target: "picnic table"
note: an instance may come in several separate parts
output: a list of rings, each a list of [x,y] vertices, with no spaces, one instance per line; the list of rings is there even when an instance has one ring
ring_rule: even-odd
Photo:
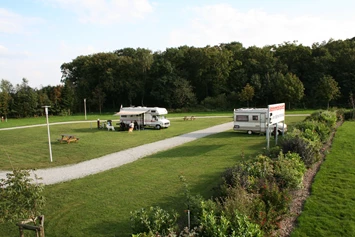
[[[69,144],[71,142],[76,142],[80,139],[74,135],[67,134],[63,134],[60,136],[63,136],[59,139],[57,140],[61,142],[59,143],[63,143],[65,142]]]

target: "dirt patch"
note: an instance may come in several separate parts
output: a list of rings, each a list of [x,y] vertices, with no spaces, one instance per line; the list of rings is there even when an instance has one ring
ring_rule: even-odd
[[[291,195],[293,200],[291,204],[290,211],[290,216],[284,218],[281,222],[281,229],[278,230],[278,236],[282,237],[286,237],[290,236],[291,232],[295,227],[297,218],[301,213],[303,209],[304,203],[307,198],[310,194],[311,190],[311,186],[313,182],[314,178],[318,171],[325,158],[326,154],[331,148],[332,142],[337,128],[342,125],[343,121],[339,121],[336,125],[336,127],[331,134],[329,141],[322,147],[321,155],[321,159],[310,168],[306,172],[304,176],[303,183],[303,188],[292,192]]]

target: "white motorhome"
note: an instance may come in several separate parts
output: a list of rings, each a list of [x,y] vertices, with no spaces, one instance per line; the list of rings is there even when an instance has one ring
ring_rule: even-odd
[[[234,109],[234,125],[233,129],[236,131],[247,131],[248,134],[257,133],[266,133],[268,126],[268,108],[241,108],[239,109]],[[276,126],[278,134],[280,134],[287,131],[287,124],[280,122],[279,123],[271,125],[270,130],[272,133]]]
[[[136,123],[139,127],[143,128],[144,127],[153,127],[157,129],[166,128],[170,126],[170,121],[164,116],[169,113],[168,112],[165,108],[155,107],[143,107],[140,106],[136,107],[122,107],[119,112],[114,115],[120,115],[120,120],[121,124],[122,122],[127,125],[131,123],[131,122]]]

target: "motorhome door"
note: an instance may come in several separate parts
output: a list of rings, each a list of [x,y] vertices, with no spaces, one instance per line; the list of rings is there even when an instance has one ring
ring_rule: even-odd
[[[261,129],[265,129],[266,119],[266,114],[265,113],[261,113],[260,116],[260,127]]]

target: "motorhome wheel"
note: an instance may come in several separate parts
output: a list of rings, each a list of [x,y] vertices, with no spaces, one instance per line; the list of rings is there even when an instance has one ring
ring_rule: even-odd
[[[156,125],[156,129],[160,130],[161,128],[161,126],[160,125]]]
[[[253,131],[249,130],[246,132],[250,135],[253,133],[251,132]]]

